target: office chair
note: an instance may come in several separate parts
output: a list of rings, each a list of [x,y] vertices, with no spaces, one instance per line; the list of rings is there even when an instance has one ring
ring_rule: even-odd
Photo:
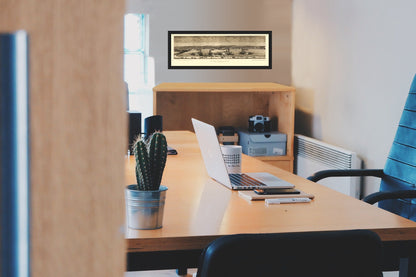
[[[416,192],[415,188],[416,180],[416,74],[412,83],[398,127],[395,138],[386,162],[384,169],[342,170],[327,170],[318,172],[307,178],[315,182],[328,177],[351,176],[371,176],[381,178],[380,191],[365,197],[363,200],[368,203],[373,204],[379,202],[379,207],[412,220],[416,222]]]
[[[317,276],[324,277],[330,276],[347,277],[362,277],[381,276],[380,263],[382,248],[380,238],[374,232],[367,230],[352,230],[346,231],[309,232],[270,234],[240,234],[221,237],[207,246],[201,255],[197,273],[197,277],[231,277],[235,276],[242,277],[268,276],[287,277],[313,277]]]

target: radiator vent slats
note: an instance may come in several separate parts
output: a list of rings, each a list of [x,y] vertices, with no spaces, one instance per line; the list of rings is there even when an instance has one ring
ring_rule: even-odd
[[[328,166],[329,167],[335,169],[352,169],[352,161],[353,155],[349,152],[338,148],[331,145],[326,144],[316,140],[301,136],[295,136],[295,151],[296,151],[295,155],[316,161]]]
[[[295,139],[294,148],[295,152],[294,169],[295,174],[305,178],[309,177],[319,171],[324,170],[339,169],[343,170],[354,169],[358,169],[362,167],[362,161],[355,152],[348,150],[305,136],[296,134]],[[353,197],[360,199],[361,193],[361,178],[347,177],[343,177],[339,178],[326,178],[319,181],[318,183],[332,189]]]

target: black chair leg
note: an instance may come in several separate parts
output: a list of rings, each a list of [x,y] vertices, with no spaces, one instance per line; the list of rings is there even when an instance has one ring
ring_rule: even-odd
[[[416,276],[416,256],[412,256],[408,258],[401,258],[400,261],[399,277],[405,277]]]
[[[183,275],[187,275],[187,268],[185,267],[181,267],[183,268],[179,268],[175,271],[178,273],[176,274],[181,276]]]

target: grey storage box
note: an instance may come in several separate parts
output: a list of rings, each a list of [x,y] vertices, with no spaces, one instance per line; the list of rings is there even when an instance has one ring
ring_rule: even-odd
[[[247,155],[252,156],[281,156],[286,155],[286,149],[287,135],[283,133],[278,132],[258,133],[254,133],[242,130],[238,131],[240,139],[240,144],[242,147],[242,152]]]

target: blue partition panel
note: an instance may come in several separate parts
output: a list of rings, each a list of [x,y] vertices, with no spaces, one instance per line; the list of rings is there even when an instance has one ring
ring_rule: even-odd
[[[28,109],[28,41],[27,34],[23,31],[19,31],[9,34],[0,34],[0,155],[0,245],[1,249],[0,266],[0,276],[21,277],[30,276],[30,237],[29,233],[30,229],[29,176],[29,132]]]

